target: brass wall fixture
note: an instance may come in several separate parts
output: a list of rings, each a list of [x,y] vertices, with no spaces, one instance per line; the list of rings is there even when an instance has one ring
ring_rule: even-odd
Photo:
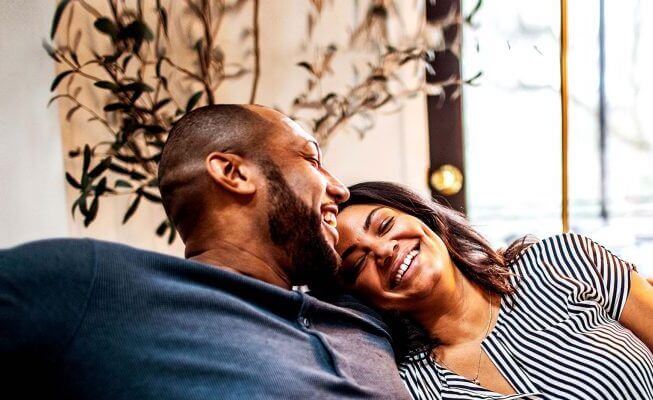
[[[457,194],[461,190],[463,183],[463,175],[460,169],[450,164],[444,164],[432,173],[429,181],[432,188],[438,192],[446,196],[451,196]]]
[[[562,175],[562,187],[561,200],[562,206],[561,215],[563,232],[569,232],[568,184],[568,174],[569,170],[568,157],[568,110],[568,84],[567,63],[568,37],[567,0],[560,0],[560,93],[561,115],[561,139],[562,167],[561,171]]]

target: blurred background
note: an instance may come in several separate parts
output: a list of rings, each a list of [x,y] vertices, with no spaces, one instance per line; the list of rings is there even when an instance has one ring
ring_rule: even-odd
[[[71,0],[67,1],[7,0],[0,2],[0,127],[0,248],[46,237],[91,237],[182,256],[183,247],[163,214],[153,180],[158,152],[172,123],[190,109],[210,103],[258,103],[279,109],[313,131],[323,144],[326,166],[347,185],[366,180],[389,180],[406,184],[466,213],[474,226],[499,247],[528,232],[542,238],[563,231],[563,202],[568,203],[568,229],[590,236],[625,259],[636,263],[644,276],[653,277],[653,77],[653,3],[641,0],[542,2],[538,1],[324,0],[183,0]],[[561,5],[566,3],[567,107],[561,104]],[[567,195],[563,196],[563,152],[568,158]],[[567,116],[568,148],[562,147],[562,112]]]

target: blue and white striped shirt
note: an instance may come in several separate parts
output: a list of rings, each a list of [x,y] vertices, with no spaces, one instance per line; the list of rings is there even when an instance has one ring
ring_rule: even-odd
[[[561,234],[541,241],[524,250],[509,266],[514,275],[511,279],[516,291],[502,299],[498,319],[494,328],[482,343],[483,350],[517,394],[507,395],[495,393],[479,386],[434,361],[427,353],[419,354],[400,363],[400,374],[414,399],[653,399],[653,356],[645,344],[618,322],[630,289],[630,273],[635,267],[617,257],[591,239],[575,234]]]

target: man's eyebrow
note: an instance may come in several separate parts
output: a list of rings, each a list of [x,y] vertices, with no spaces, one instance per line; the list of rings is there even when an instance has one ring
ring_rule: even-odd
[[[314,145],[316,151],[318,155],[318,158],[321,159],[321,152],[319,144],[315,141],[311,140],[307,143]]]

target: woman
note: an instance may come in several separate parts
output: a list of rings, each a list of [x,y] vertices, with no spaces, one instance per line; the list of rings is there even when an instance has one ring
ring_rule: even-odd
[[[539,242],[526,238],[519,239],[506,250],[494,251],[483,237],[473,230],[461,214],[428,200],[401,186],[382,182],[370,182],[352,186],[350,199],[342,205],[337,221],[340,238],[337,248],[343,260],[338,276],[342,284],[370,304],[386,312],[394,329],[395,349],[401,375],[414,399],[482,398],[503,399],[529,398],[580,399],[653,399],[653,288],[636,273],[633,265],[621,260],[588,238],[573,234],[558,235]]]

